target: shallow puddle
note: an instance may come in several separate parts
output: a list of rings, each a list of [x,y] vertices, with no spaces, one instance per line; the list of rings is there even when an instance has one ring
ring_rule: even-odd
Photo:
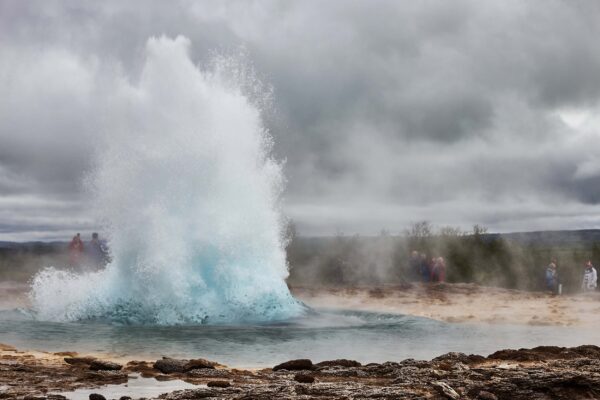
[[[128,396],[134,399],[145,397],[147,398],[159,396],[161,394],[171,392],[177,390],[198,388],[204,385],[195,385],[179,380],[163,381],[159,381],[153,378],[144,378],[137,374],[131,374],[127,383],[109,385],[98,388],[87,389],[78,389],[74,391],[56,393],[64,396],[72,400],[88,400],[90,394],[95,393],[103,395],[107,399],[118,399],[122,396]]]

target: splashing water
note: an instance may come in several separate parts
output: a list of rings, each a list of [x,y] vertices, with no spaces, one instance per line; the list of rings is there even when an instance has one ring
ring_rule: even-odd
[[[100,146],[95,167],[88,180],[95,211],[109,233],[114,261],[101,271],[78,274],[48,268],[39,273],[33,280],[30,298],[39,319],[54,321],[101,319],[130,323],[170,324],[221,323],[282,320],[300,315],[304,307],[291,296],[284,280],[287,275],[281,217],[278,206],[283,180],[281,166],[270,157],[271,138],[262,125],[260,110],[241,92],[240,85],[231,85],[217,65],[207,72],[195,66],[188,57],[189,40],[179,37],[174,40],[164,38],[150,39],[146,47],[147,59],[137,84],[123,83],[111,103],[113,124],[106,145]]]

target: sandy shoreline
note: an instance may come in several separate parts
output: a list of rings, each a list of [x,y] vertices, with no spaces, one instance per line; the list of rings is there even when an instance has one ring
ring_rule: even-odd
[[[320,288],[292,287],[292,294],[312,307],[318,308],[349,309],[376,312],[396,313],[424,317],[447,322],[466,322],[532,325],[565,326],[600,327],[600,293],[557,296],[542,292],[529,292],[489,287],[484,287],[472,284],[444,284],[434,285],[413,284],[405,286],[325,287]]]

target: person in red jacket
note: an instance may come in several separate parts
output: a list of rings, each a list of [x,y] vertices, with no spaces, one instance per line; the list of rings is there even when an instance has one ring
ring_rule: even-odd
[[[446,272],[446,265],[445,261],[443,257],[438,257],[436,260],[431,272],[431,281],[434,282],[445,282]]]
[[[77,233],[73,238],[69,245],[69,260],[71,267],[75,267],[80,265],[84,249],[84,246],[79,233]]]

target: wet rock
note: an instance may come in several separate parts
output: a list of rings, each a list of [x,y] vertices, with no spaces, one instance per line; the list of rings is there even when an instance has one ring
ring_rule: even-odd
[[[158,370],[163,373],[167,374],[174,373],[181,373],[186,372],[185,366],[187,365],[187,360],[176,359],[165,357],[161,358],[163,359],[158,360],[153,364],[153,368]]]
[[[95,393],[93,393],[89,395],[89,400],[106,400],[106,399],[103,395]]]
[[[185,366],[186,372],[195,369],[215,369],[216,366],[220,364],[204,359],[192,359],[187,362]]]
[[[295,381],[301,383],[313,383],[315,380],[314,376],[307,374],[300,373],[295,375],[294,378]]]
[[[540,355],[530,350],[522,349],[516,350],[510,349],[506,349],[495,352],[487,357],[490,359],[498,360],[525,361],[541,361],[545,358]]]
[[[354,367],[360,367],[363,365],[362,364],[354,360],[342,359],[337,359],[335,360],[331,360],[319,362],[320,363],[315,364],[315,366],[319,368],[324,367],[329,367],[336,366],[349,368]]]
[[[107,384],[127,382],[127,373],[150,370],[156,376],[166,379],[183,379],[196,384],[203,384],[209,381],[217,384],[163,394],[159,398],[165,400],[176,400],[208,398],[215,399],[253,399],[257,400],[311,398],[336,399],[434,399],[496,400],[500,399],[523,400],[600,398],[600,348],[593,346],[582,346],[571,348],[545,347],[515,350],[499,356],[517,357],[534,355],[547,360],[523,363],[507,360],[490,358],[481,363],[467,364],[463,353],[449,353],[429,361],[404,360],[400,362],[372,363],[364,366],[326,365],[317,368],[308,360],[295,360],[282,364],[274,371],[268,368],[256,371],[199,368],[177,375],[164,374],[151,367],[152,363],[130,362],[120,371],[103,370],[91,371],[86,368],[74,368],[53,359],[27,358],[25,354],[12,356],[0,361],[0,398],[52,400],[65,399],[46,394],[60,390],[66,391],[87,387],[101,387]],[[182,372],[191,365],[189,360],[165,360]],[[312,377],[317,384],[306,384]],[[236,383],[226,387],[221,382]],[[294,371],[300,367],[308,369]]]
[[[291,360],[277,365],[272,368],[273,371],[284,370],[294,371],[295,370],[312,370],[314,366],[311,360],[307,359],[298,359],[294,360]]]
[[[480,391],[477,397],[477,400],[498,400],[498,397],[492,393],[491,393],[487,391]]]
[[[207,384],[208,388],[209,387],[226,388],[231,386],[231,384],[229,381],[221,380],[215,380],[213,381],[209,381]]]
[[[530,349],[520,349],[516,350],[508,349],[498,351],[488,356],[488,359],[508,360],[517,361],[535,361],[556,360],[560,359],[565,360],[580,358],[600,358],[600,347],[592,345],[585,345],[583,346],[569,348],[553,346],[540,346]]]
[[[92,362],[96,361],[96,358],[92,357],[65,357],[64,360],[66,363],[70,365],[81,366],[89,367],[89,366]]]
[[[112,362],[108,361],[96,360],[90,363],[89,369],[91,370],[98,371],[102,370],[107,371],[117,371],[122,369],[122,365]]]
[[[485,357],[478,355],[468,355],[464,353],[456,352],[450,352],[432,359],[433,362],[442,362],[455,363],[459,362],[463,364],[470,364],[479,363],[485,361]]]
[[[432,382],[431,385],[442,395],[449,399],[456,400],[460,399],[460,395],[451,387],[446,383],[441,381],[437,381],[439,382]]]
[[[231,374],[228,370],[222,369],[212,369],[203,368],[199,369],[193,369],[187,372],[186,375],[192,377],[196,377],[201,378],[205,377],[222,378],[230,378]]]
[[[132,398],[128,396],[122,396],[118,399],[121,400],[132,400]]]
[[[184,373],[196,369],[214,369],[217,363],[213,362],[203,359],[198,359],[188,360],[168,358],[169,357],[164,357],[160,360],[157,360],[152,367],[166,374],[175,373]]]

